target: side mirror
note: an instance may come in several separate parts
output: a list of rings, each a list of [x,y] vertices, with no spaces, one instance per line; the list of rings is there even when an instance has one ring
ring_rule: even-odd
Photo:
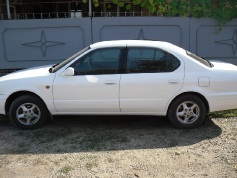
[[[70,67],[66,69],[63,73],[64,76],[74,76],[74,68]]]

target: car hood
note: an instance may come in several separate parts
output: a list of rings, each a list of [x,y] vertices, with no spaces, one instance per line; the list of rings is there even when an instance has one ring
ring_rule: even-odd
[[[20,79],[25,78],[29,78],[36,77],[45,76],[49,74],[49,68],[53,65],[48,65],[46,66],[34,67],[32,68],[21,70],[8,74],[4,76],[0,77],[0,81],[9,80]]]
[[[212,61],[210,62],[214,65],[213,68],[214,70],[218,70],[233,71],[237,71],[237,66],[230,63],[225,62],[221,61]]]

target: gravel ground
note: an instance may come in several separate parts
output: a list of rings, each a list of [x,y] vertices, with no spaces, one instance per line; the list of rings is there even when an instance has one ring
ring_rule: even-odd
[[[172,177],[213,177],[217,178],[228,177],[237,177],[237,117],[225,119],[221,118],[216,118],[208,119],[200,128],[187,130],[176,129],[164,117],[150,117],[126,116],[120,117],[116,116],[99,116],[95,117],[83,116],[78,117],[66,116],[62,116],[56,118],[48,123],[42,128],[31,131],[20,130],[16,128],[6,119],[0,117],[0,177],[4,178],[47,177],[57,178],[70,177],[116,177],[132,177],[130,178],[142,177],[146,178],[153,177],[159,178]]]

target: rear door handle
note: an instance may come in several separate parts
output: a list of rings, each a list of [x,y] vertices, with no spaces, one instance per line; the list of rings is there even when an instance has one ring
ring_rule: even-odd
[[[116,85],[116,81],[110,80],[106,81],[105,80],[105,85]]]
[[[176,79],[172,79],[168,81],[170,84],[178,84],[180,81]]]

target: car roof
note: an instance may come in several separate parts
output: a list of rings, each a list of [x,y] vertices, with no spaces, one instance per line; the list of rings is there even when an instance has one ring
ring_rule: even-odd
[[[157,41],[143,40],[115,40],[111,41],[104,41],[95,43],[91,45],[90,44],[90,48],[94,49],[98,48],[109,47],[156,47],[164,49],[173,49],[174,47],[174,45],[170,43],[161,41]]]

